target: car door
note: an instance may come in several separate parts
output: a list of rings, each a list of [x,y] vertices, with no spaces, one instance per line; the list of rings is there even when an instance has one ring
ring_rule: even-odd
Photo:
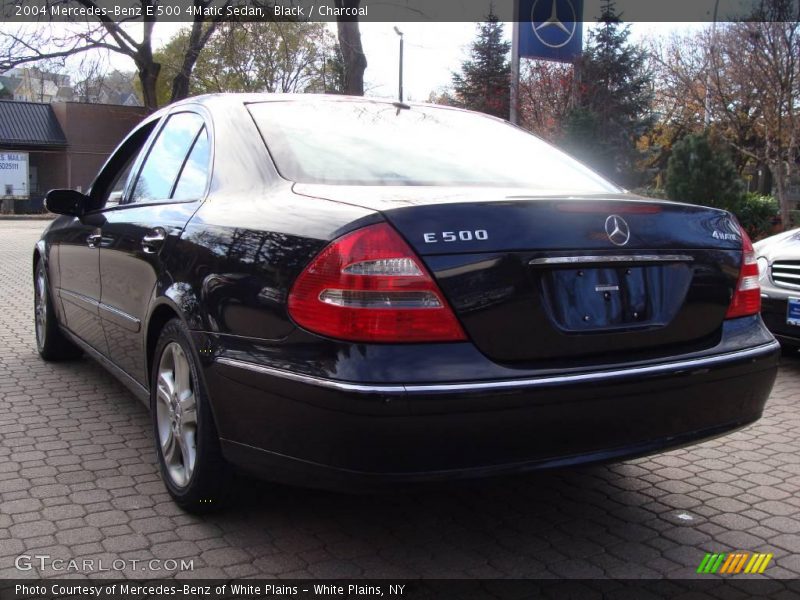
[[[206,195],[211,149],[209,128],[202,114],[184,109],[169,115],[133,167],[136,175],[132,177],[119,204],[105,209],[99,260],[102,291],[98,309],[109,346],[109,354],[113,362],[141,384],[147,385],[145,336],[143,330],[147,312],[157,282],[165,267],[161,258],[179,238],[186,224]]]
[[[53,290],[55,296],[60,299],[63,312],[63,324],[73,333],[101,354],[107,354],[107,344],[100,320],[98,307],[101,290],[99,272],[99,249],[100,233],[97,227],[81,218],[73,217],[64,226],[52,229],[50,238],[53,249],[57,249],[59,274],[57,280],[60,285]]]
[[[152,132],[158,120],[154,118],[142,124],[128,136],[112,154],[96,178],[89,195],[91,204],[86,214],[55,230],[51,237],[53,244],[58,246],[60,284],[55,292],[62,302],[64,322],[67,328],[104,356],[108,356],[108,346],[99,311],[101,292],[99,253],[102,240],[101,226],[103,222],[102,212],[97,210],[117,203],[126,184],[136,157]]]

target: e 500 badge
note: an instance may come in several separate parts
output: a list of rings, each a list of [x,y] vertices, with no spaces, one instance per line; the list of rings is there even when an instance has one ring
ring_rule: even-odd
[[[479,229],[481,230],[472,230],[450,231],[423,233],[424,242],[429,244],[442,242],[473,241],[473,240],[484,241],[488,240],[488,234],[487,230]]]

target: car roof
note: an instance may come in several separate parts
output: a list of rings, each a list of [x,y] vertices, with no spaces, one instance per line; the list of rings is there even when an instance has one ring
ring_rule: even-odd
[[[214,154],[238,156],[236,161],[214,161],[212,187],[219,181],[224,180],[226,189],[230,191],[239,186],[249,189],[255,180],[266,187],[281,177],[248,109],[249,104],[276,102],[292,102],[297,104],[317,106],[333,103],[364,103],[405,108],[421,108],[456,111],[473,115],[477,118],[490,119],[507,126],[513,126],[506,121],[491,115],[450,106],[418,102],[400,102],[391,99],[333,94],[275,93],[215,93],[189,97],[160,108],[143,120],[139,127],[156,120],[163,120],[167,115],[184,110],[193,110],[207,113],[211,123],[215,149]]]
[[[457,111],[474,114],[504,122],[504,120],[490,115],[453,106],[431,103],[408,101],[399,102],[398,100],[377,97],[334,94],[278,93],[214,93],[194,96],[172,103],[159,109],[154,115],[161,115],[177,107],[194,104],[204,106],[210,111],[222,110],[233,105],[238,105],[269,102],[297,102],[317,104],[336,102],[345,102],[383,104],[413,108],[432,108]]]

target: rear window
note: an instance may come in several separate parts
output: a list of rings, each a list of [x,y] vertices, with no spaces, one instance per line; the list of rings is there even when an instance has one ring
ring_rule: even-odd
[[[307,102],[297,100],[251,103],[248,107],[264,138],[282,176],[295,182],[358,185],[506,186],[539,189],[545,192],[609,193],[621,190],[562,152],[536,137],[508,124],[476,114],[434,107],[401,108],[389,102],[355,102],[343,101]]]

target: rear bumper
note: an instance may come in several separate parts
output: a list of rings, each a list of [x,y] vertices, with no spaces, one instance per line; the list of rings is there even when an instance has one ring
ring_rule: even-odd
[[[617,461],[649,455],[694,444],[728,434],[752,424],[760,418],[760,413],[755,417],[710,428],[650,440],[550,457],[546,454],[540,457],[516,462],[505,462],[487,465],[463,466],[442,470],[393,471],[362,471],[304,460],[228,440],[222,440],[222,448],[226,459],[243,471],[268,480],[305,487],[342,491],[375,491],[394,485],[483,478],[526,473],[539,470]],[[538,435],[539,429],[524,432],[528,435]],[[485,426],[494,428],[498,424],[491,422]],[[369,452],[372,448],[364,447],[362,451]]]
[[[232,463],[270,479],[316,487],[337,488],[367,488],[388,482],[419,481],[482,476],[636,456],[685,445],[743,427],[759,418],[776,377],[779,349],[777,342],[763,341],[757,345],[707,356],[672,360],[634,367],[503,380],[451,383],[356,383],[305,375],[254,362],[222,357],[210,362],[205,371],[225,454]]]

